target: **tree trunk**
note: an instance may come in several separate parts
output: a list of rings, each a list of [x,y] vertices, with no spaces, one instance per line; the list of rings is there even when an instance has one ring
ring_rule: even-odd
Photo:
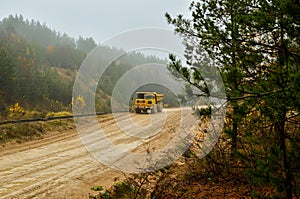
[[[233,110],[233,116],[232,131],[231,140],[232,138],[231,145],[231,159],[233,160],[237,150],[237,146],[238,130],[238,118],[236,116],[237,112],[236,114],[236,106],[234,101]]]
[[[288,158],[286,142],[285,122],[285,121],[283,118],[282,120],[275,123],[275,133],[278,133],[280,138],[280,147],[282,154],[282,159],[284,174],[285,186],[285,190],[286,198],[288,199],[292,199],[292,194],[293,196],[292,189],[292,175],[290,166]]]

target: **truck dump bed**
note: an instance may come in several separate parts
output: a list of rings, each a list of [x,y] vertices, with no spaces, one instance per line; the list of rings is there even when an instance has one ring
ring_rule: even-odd
[[[159,102],[163,100],[164,98],[164,94],[156,94],[157,98],[157,102]]]

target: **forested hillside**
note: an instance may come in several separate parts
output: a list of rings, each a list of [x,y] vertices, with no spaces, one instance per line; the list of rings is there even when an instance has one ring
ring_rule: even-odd
[[[90,38],[84,39],[80,37],[77,41],[65,34],[61,34],[49,28],[45,25],[41,25],[38,21],[33,21],[24,20],[22,16],[11,16],[3,19],[0,23],[0,57],[1,77],[0,81],[1,109],[2,116],[5,116],[9,106],[17,102],[23,106],[30,109],[34,108],[39,110],[52,111],[64,110],[71,102],[71,93],[74,76],[81,63],[84,59],[87,52],[96,46],[95,42]]]
[[[25,19],[20,15],[10,16],[0,21],[0,69],[1,73],[0,84],[0,106],[2,119],[7,119],[13,109],[20,107],[30,111],[35,111],[39,113],[38,115],[44,115],[50,112],[71,111],[72,96],[72,92],[75,76],[82,62],[90,51],[97,46],[93,38],[84,38],[80,36],[77,40],[65,34],[58,32],[37,21]],[[145,63],[164,63],[164,61],[152,56],[146,56],[140,53],[134,53],[124,56],[121,60],[121,64],[112,63],[99,83],[98,89],[96,111],[110,111],[110,98],[114,85],[121,76],[132,67]],[[98,47],[103,48],[105,53],[112,53],[122,50],[101,46]],[[23,115],[18,117],[25,117]]]

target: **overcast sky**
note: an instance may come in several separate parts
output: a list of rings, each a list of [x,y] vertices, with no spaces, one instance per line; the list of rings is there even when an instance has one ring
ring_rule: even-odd
[[[189,16],[188,8],[192,0],[76,0],[78,1],[70,0],[1,0],[0,15],[1,20],[9,15],[22,14],[25,19],[30,19],[38,20],[42,23],[46,23],[49,27],[62,33],[66,33],[71,36],[76,38],[80,35],[84,37],[93,37],[97,43],[101,43],[107,39],[115,35],[128,30],[144,27],[159,27],[173,29],[172,26],[168,25],[165,19],[164,15],[167,11],[173,16],[180,14],[184,14],[185,16]]]

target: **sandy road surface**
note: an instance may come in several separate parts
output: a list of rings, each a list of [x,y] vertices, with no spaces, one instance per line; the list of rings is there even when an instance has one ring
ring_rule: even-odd
[[[2,148],[0,154],[0,198],[88,198],[88,194],[93,192],[89,189],[93,186],[98,185],[110,186],[114,180],[123,176],[120,172],[102,164],[88,152],[82,141],[86,138],[92,146],[100,143],[103,138],[98,136],[99,124],[105,135],[115,146],[125,147],[131,153],[142,153],[146,151],[161,148],[170,142],[179,129],[182,112],[177,110],[168,110],[167,112],[155,114],[150,116],[146,114],[130,114],[130,117],[120,115],[116,118],[110,115],[108,115],[101,119],[99,123],[87,124],[84,127],[86,135],[82,135],[80,140],[76,130],[71,130],[58,133],[51,133],[44,138],[19,145]],[[126,161],[126,155],[121,157],[113,157],[114,153],[112,149],[110,156],[112,160],[121,163]],[[104,149],[111,148],[106,142],[99,145]],[[188,109],[185,117],[193,117]],[[97,148],[96,156],[99,152],[99,148]],[[187,121],[193,121],[192,118]],[[148,145],[151,141],[151,147]],[[186,121],[184,125],[188,125]],[[144,130],[147,126],[148,130]]]

